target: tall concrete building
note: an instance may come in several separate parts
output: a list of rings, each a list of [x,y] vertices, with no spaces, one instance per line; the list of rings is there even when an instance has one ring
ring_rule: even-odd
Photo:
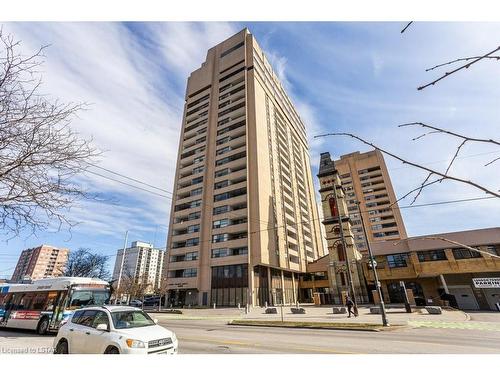
[[[14,273],[11,279],[12,282],[16,282],[25,279],[35,280],[44,278],[61,276],[67,263],[69,250],[65,248],[58,248],[47,245],[42,245],[37,247],[24,250],[22,252],[17,263]]]
[[[140,284],[145,285],[145,293],[153,293],[156,289],[161,287],[163,265],[165,254],[165,250],[153,248],[151,244],[134,240],[129,248],[124,249],[118,249],[113,274],[113,280],[117,280],[117,286],[120,278],[120,288],[123,287],[127,280],[133,281],[136,284]],[[125,252],[125,258],[122,257]]]
[[[377,150],[364,153],[356,152],[341,156],[339,160],[335,160],[335,166],[339,173],[342,185],[346,193],[347,204],[357,248],[362,252],[366,252],[367,248],[362,228],[360,214],[363,216],[369,243],[382,241],[402,239],[407,237],[406,231],[396,198],[385,162],[382,153]],[[356,201],[361,202],[359,210]]]
[[[328,278],[330,282],[330,293],[336,303],[345,303],[343,295],[348,294],[355,297],[356,302],[368,302],[368,294],[364,279],[361,260],[362,256],[358,250],[355,242],[346,202],[347,198],[334,162],[328,152],[321,154],[318,177],[320,184],[320,191],[324,218],[322,222],[325,228],[329,254],[328,271]]]
[[[306,270],[306,263],[324,255],[313,186],[305,127],[298,114],[257,42],[249,30],[245,29],[207,51],[206,62],[189,76],[187,85],[168,238],[169,258],[165,267],[170,303],[179,304],[219,305],[293,303],[297,298],[297,275]]]

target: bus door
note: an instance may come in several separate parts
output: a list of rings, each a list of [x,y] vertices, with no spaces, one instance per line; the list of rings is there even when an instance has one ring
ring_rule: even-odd
[[[49,325],[50,329],[58,329],[59,324],[63,318],[63,315],[65,308],[67,300],[68,291],[56,291],[49,293],[49,302],[46,309],[51,311],[51,319]]]

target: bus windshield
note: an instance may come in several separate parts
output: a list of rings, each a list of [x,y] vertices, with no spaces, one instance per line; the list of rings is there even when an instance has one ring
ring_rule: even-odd
[[[84,306],[99,305],[103,305],[108,303],[109,301],[110,294],[108,290],[74,290],[71,296],[70,302],[67,308],[70,309],[79,308]]]

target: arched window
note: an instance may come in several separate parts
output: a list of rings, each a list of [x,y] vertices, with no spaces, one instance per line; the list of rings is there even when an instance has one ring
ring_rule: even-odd
[[[345,261],[345,257],[344,250],[342,244],[339,243],[337,246],[337,253],[339,261]]]
[[[347,285],[346,284],[345,274],[342,272],[340,273],[341,285],[343,286]]]
[[[335,199],[334,197],[330,197],[329,200],[330,209],[332,217],[337,217],[339,216],[338,211],[337,205],[336,204]]]

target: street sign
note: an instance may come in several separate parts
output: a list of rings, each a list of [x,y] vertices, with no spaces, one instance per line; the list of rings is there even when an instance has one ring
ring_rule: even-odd
[[[472,280],[475,288],[500,288],[500,277],[492,277],[488,278],[473,278]]]

